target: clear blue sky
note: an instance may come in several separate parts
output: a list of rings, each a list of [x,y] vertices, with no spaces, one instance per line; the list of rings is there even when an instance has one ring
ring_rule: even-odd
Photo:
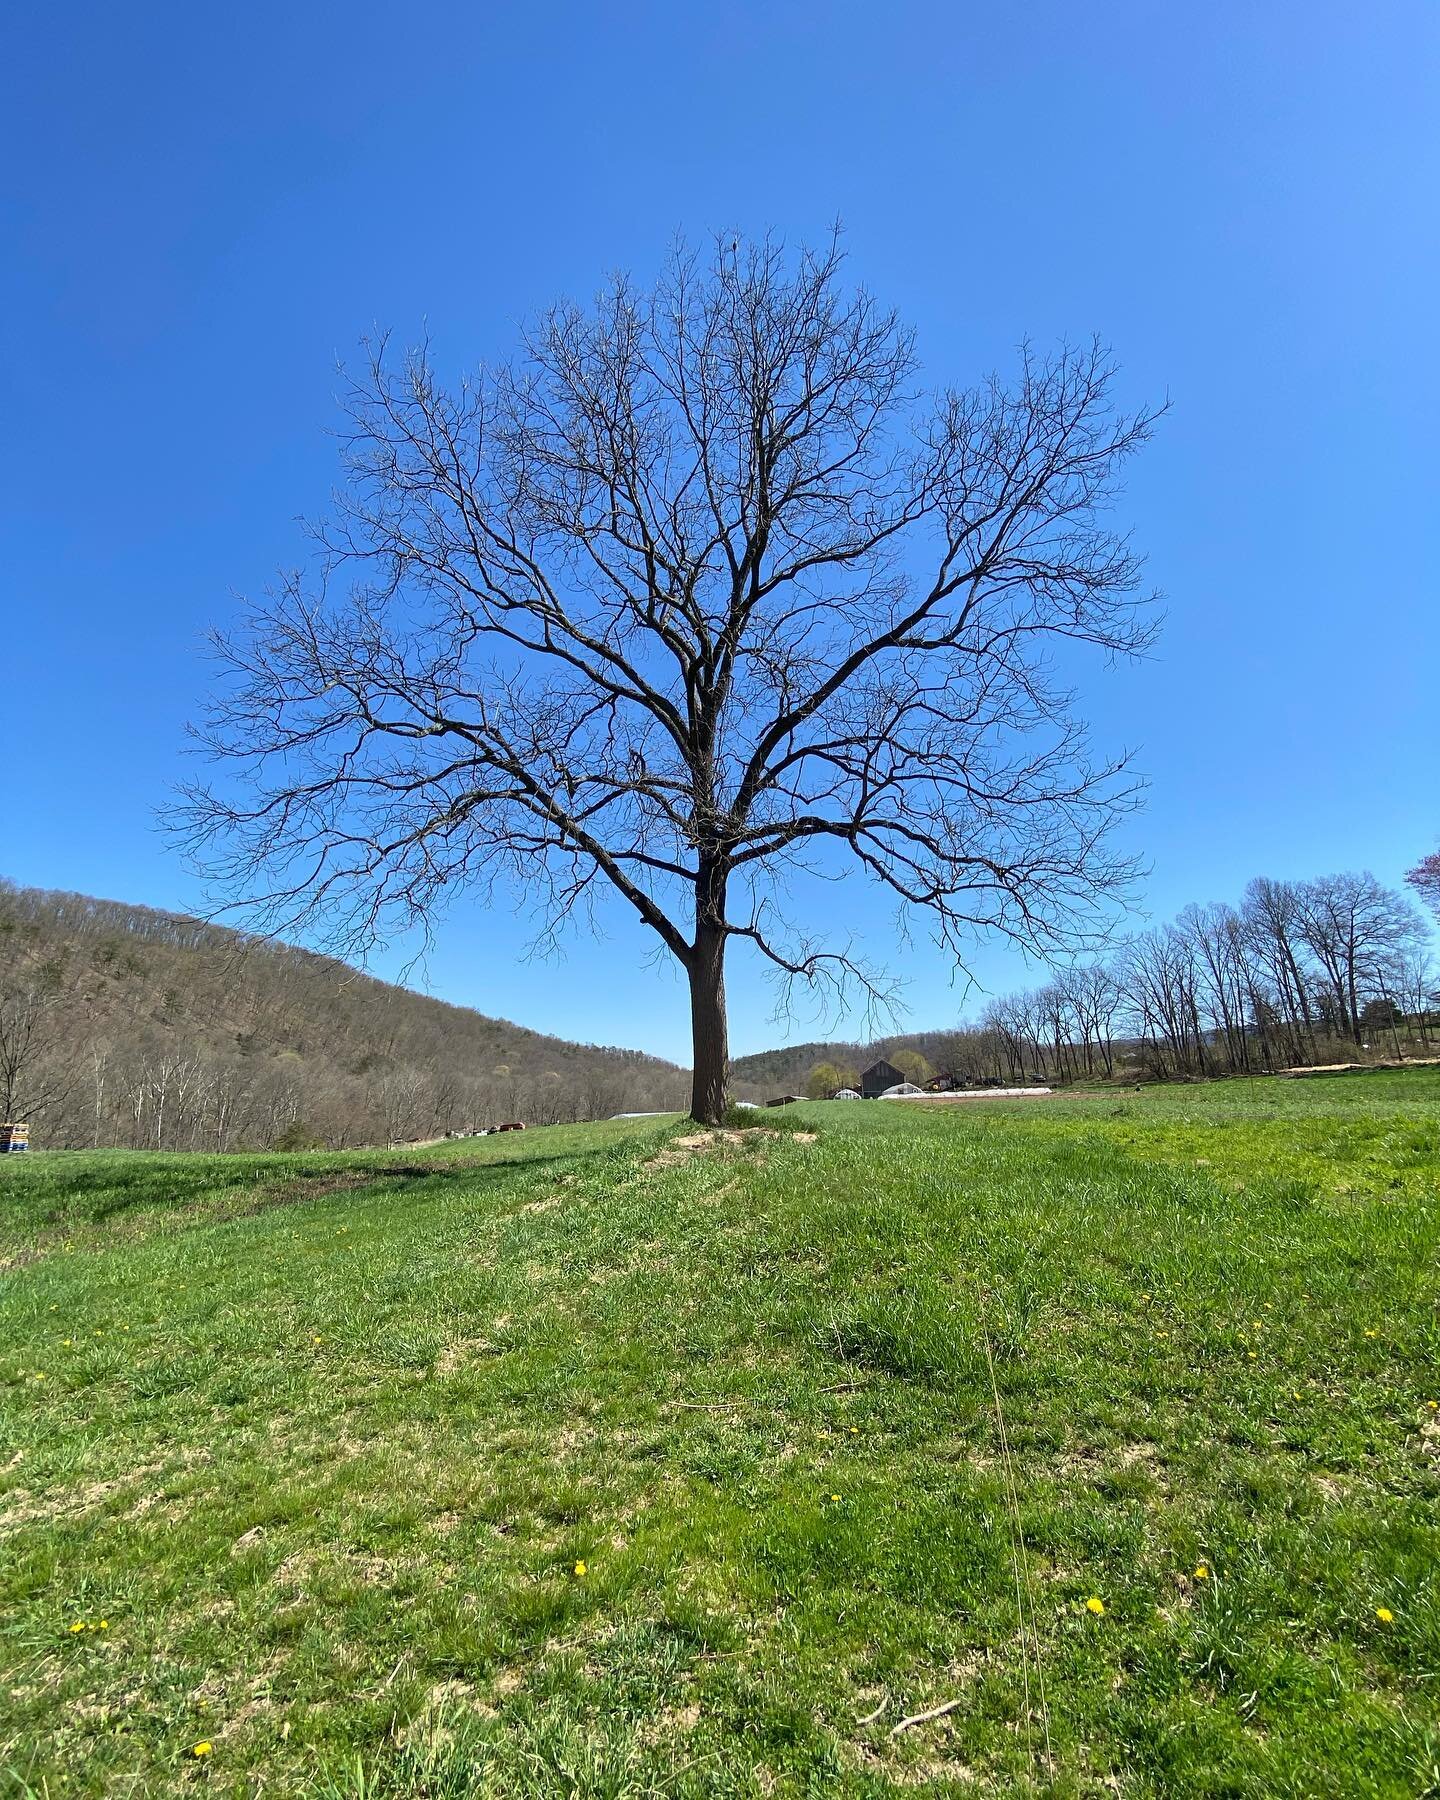
[[[0,590],[5,659],[0,745],[8,780],[0,870],[18,880],[184,909],[198,893],[153,826],[206,681],[199,633],[304,550],[295,517],[322,509],[333,477],[334,366],[377,321],[405,339],[427,325],[450,368],[508,349],[521,316],[562,292],[583,296],[614,266],[649,275],[672,234],[721,228],[815,238],[843,219],[856,275],[910,316],[936,379],[965,379],[1006,361],[1019,338],[1102,333],[1117,349],[1129,397],[1171,397],[1174,410],[1134,477],[1127,506],[1171,618],[1151,665],[1087,678],[1086,707],[1102,745],[1136,745],[1153,790],[1129,841],[1153,863],[1144,905],[1158,919],[1190,900],[1235,896],[1248,876],[1367,866],[1390,882],[1440,835],[1440,640],[1435,319],[1440,282],[1440,10],[1429,0],[1380,4],[898,4],[584,5],[277,5],[23,8],[8,28],[0,269],[3,443]],[[432,991],[558,1033],[688,1056],[685,996],[618,910],[605,941],[575,940],[563,965],[525,962],[520,922],[458,906],[424,974]],[[921,943],[902,955],[916,1027],[955,1021],[949,969]],[[758,973],[740,958],[731,976],[734,1049],[776,1041]],[[842,907],[883,943],[890,916],[856,881]],[[979,945],[974,968],[993,987],[1026,978],[1012,954]]]

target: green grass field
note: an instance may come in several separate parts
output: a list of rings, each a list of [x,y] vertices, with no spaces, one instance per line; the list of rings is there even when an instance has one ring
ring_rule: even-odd
[[[604,1795],[972,1794],[1405,1795],[1440,1793],[1440,1070],[936,1109],[874,1104],[793,1107],[738,1142],[686,1149],[677,1120],[557,1128],[417,1153],[215,1157],[41,1154],[0,1167],[4,1303],[0,1326],[0,1790],[19,1794]],[[894,1732],[903,1718],[954,1702],[944,1715]]]

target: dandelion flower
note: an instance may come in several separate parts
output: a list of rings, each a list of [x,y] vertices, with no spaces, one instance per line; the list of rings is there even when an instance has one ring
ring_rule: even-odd
[[[212,1753],[213,1746],[209,1740],[203,1740],[193,1746],[192,1754],[199,1759],[208,1756]]]
[[[69,1627],[70,1634],[76,1634],[84,1632],[87,1626],[83,1620],[78,1620]]]
[[[1375,1338],[1378,1334],[1377,1330],[1373,1329],[1366,1329],[1364,1335],[1368,1338]]]
[[[1194,1571],[1195,1578],[1203,1580],[1208,1578],[1210,1572],[1206,1564],[1202,1563],[1197,1565]]]
[[[108,1619],[102,1618],[98,1623],[96,1629],[104,1631],[109,1629],[109,1624]]]
[[[1427,1406],[1431,1411],[1440,1410],[1440,1403],[1433,1399],[1427,1401]]]
[[[841,1499],[841,1495],[837,1493],[833,1493],[829,1496],[832,1502],[839,1502]]]
[[[1394,1622],[1394,1615],[1392,1611],[1386,1607],[1382,1606],[1376,1608],[1376,1617],[1381,1623],[1390,1624]]]
[[[1085,1605],[1087,1611],[1093,1615],[1098,1616],[1103,1615],[1106,1609],[1102,1600],[1098,1597],[1092,1596],[1086,1600]]]
[[[575,1562],[574,1569],[574,1574],[578,1577],[584,1577],[588,1571],[586,1562],[582,1559]]]

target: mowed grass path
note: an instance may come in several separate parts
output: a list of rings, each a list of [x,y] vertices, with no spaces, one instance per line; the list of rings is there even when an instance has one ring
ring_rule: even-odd
[[[873,1104],[789,1108],[784,1129],[687,1152],[678,1121],[558,1128],[420,1154],[255,1158],[40,1155],[0,1167],[0,1218],[9,1255],[0,1320],[0,1790],[22,1794],[593,1795],[1065,1794],[1414,1795],[1440,1791],[1440,1071],[940,1109]],[[944,1716],[891,1735],[901,1718],[954,1701]]]

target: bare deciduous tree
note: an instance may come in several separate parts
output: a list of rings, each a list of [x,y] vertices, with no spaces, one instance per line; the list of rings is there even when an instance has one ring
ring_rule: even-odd
[[[1440,849],[1422,858],[1405,876],[1405,880],[1436,916],[1440,920]]]
[[[1316,878],[1300,886],[1300,929],[1305,942],[1324,974],[1341,1026],[1358,1045],[1362,1040],[1361,999],[1365,990],[1384,991],[1386,973],[1420,946],[1426,933],[1420,917],[1404,897],[1384,887],[1366,870]]]
[[[41,979],[0,987],[0,1117],[7,1121],[24,1121],[42,1115],[62,1099],[69,1085],[68,1073],[53,1060],[61,1031],[55,984]]]
[[[1077,919],[1130,877],[1106,834],[1133,794],[1122,760],[1092,761],[1053,653],[1077,644],[1130,656],[1148,641],[1136,556],[1106,520],[1119,466],[1147,438],[1154,415],[1114,409],[1111,364],[1099,346],[1022,359],[1016,379],[922,398],[911,334],[867,294],[845,288],[837,249],[791,257],[770,241],[675,255],[650,292],[617,278],[590,309],[559,305],[526,336],[519,359],[446,391],[423,349],[392,366],[382,343],[349,393],[346,476],[314,583],[296,577],[217,643],[227,676],[201,738],[244,779],[191,789],[179,823],[205,868],[264,930],[313,930],[352,953],[395,924],[424,923],[455,884],[520,888],[537,908],[543,941],[609,885],[687,971],[694,1038],[693,1114],[713,1122],[726,1103],[726,950],[753,945],[782,979],[886,996],[886,977],[844,941],[811,939],[787,916],[787,875],[849,856],[960,958],[973,932],[995,929],[1038,951],[1073,943]]]

